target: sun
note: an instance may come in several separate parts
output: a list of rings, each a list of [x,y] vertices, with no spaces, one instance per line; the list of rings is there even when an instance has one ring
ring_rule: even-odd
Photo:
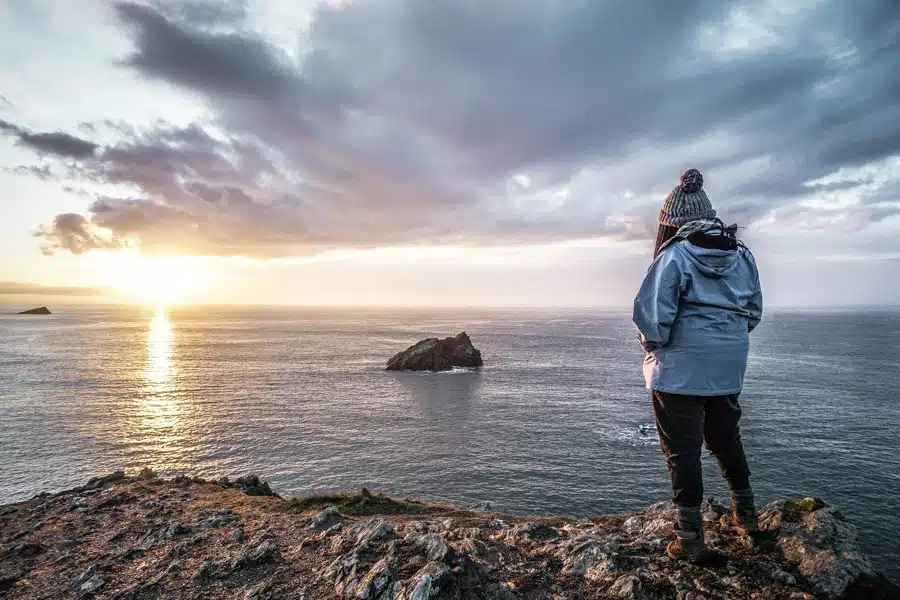
[[[202,290],[208,279],[207,271],[189,257],[167,257],[151,258],[132,253],[123,253],[109,254],[103,268],[108,286],[124,294],[136,302],[159,305],[172,305],[186,302]]]

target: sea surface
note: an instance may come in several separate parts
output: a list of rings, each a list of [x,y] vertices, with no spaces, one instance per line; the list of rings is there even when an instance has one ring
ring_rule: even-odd
[[[105,472],[150,466],[160,472],[213,476],[258,473],[284,495],[367,488],[391,494],[511,512],[581,516],[634,510],[668,498],[668,477],[654,429],[651,408],[640,373],[642,355],[627,312],[325,310],[209,307],[172,309],[85,307],[62,310],[49,317],[0,315],[0,502],[20,501],[40,492],[69,488]],[[900,579],[900,401],[900,311],[769,313],[755,334],[743,405],[743,433],[759,501],[816,495],[840,506],[859,527],[864,547],[891,577]],[[454,334],[465,329],[486,358],[482,371],[441,374],[396,374],[382,370],[387,357],[422,338]],[[727,500],[727,492],[711,458],[703,457],[707,495]]]

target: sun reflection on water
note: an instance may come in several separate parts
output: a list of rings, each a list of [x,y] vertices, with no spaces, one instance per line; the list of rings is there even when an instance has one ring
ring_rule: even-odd
[[[145,378],[153,386],[165,387],[172,375],[172,349],[174,338],[172,327],[165,307],[158,306],[150,323],[147,335],[147,350],[148,357]]]
[[[145,382],[145,390],[140,407],[141,423],[144,428],[156,430],[170,430],[154,432],[161,438],[156,441],[163,444],[172,441],[164,438],[174,436],[182,417],[182,407],[174,383],[176,371],[173,362],[175,334],[165,306],[158,306],[147,330],[147,360],[144,374]]]

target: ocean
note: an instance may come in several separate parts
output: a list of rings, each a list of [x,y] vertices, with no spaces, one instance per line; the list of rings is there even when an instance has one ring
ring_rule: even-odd
[[[655,433],[650,403],[640,372],[642,354],[627,312],[500,310],[350,310],[198,307],[170,309],[74,307],[46,317],[0,314],[0,502],[22,501],[38,492],[67,489],[101,473],[149,466],[162,474],[189,473],[208,477],[257,473],[285,496],[361,489],[509,512],[580,516],[631,511],[668,498],[668,476]],[[751,362],[743,397],[743,436],[759,501],[816,495],[840,506],[859,528],[864,548],[887,575],[900,579],[900,469],[895,440],[900,422],[900,311],[873,310],[862,312],[770,312],[753,336]],[[481,371],[438,374],[392,374],[382,369],[390,355],[425,337],[453,335],[465,329],[486,360]],[[726,501],[727,491],[710,456],[704,456],[705,494]]]

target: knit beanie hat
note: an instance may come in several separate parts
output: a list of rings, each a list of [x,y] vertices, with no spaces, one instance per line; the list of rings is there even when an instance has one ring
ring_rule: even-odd
[[[691,168],[684,171],[681,175],[680,184],[673,189],[666,199],[659,216],[660,225],[677,228],[690,221],[716,218],[716,214],[703,188],[703,175],[696,169]]]

